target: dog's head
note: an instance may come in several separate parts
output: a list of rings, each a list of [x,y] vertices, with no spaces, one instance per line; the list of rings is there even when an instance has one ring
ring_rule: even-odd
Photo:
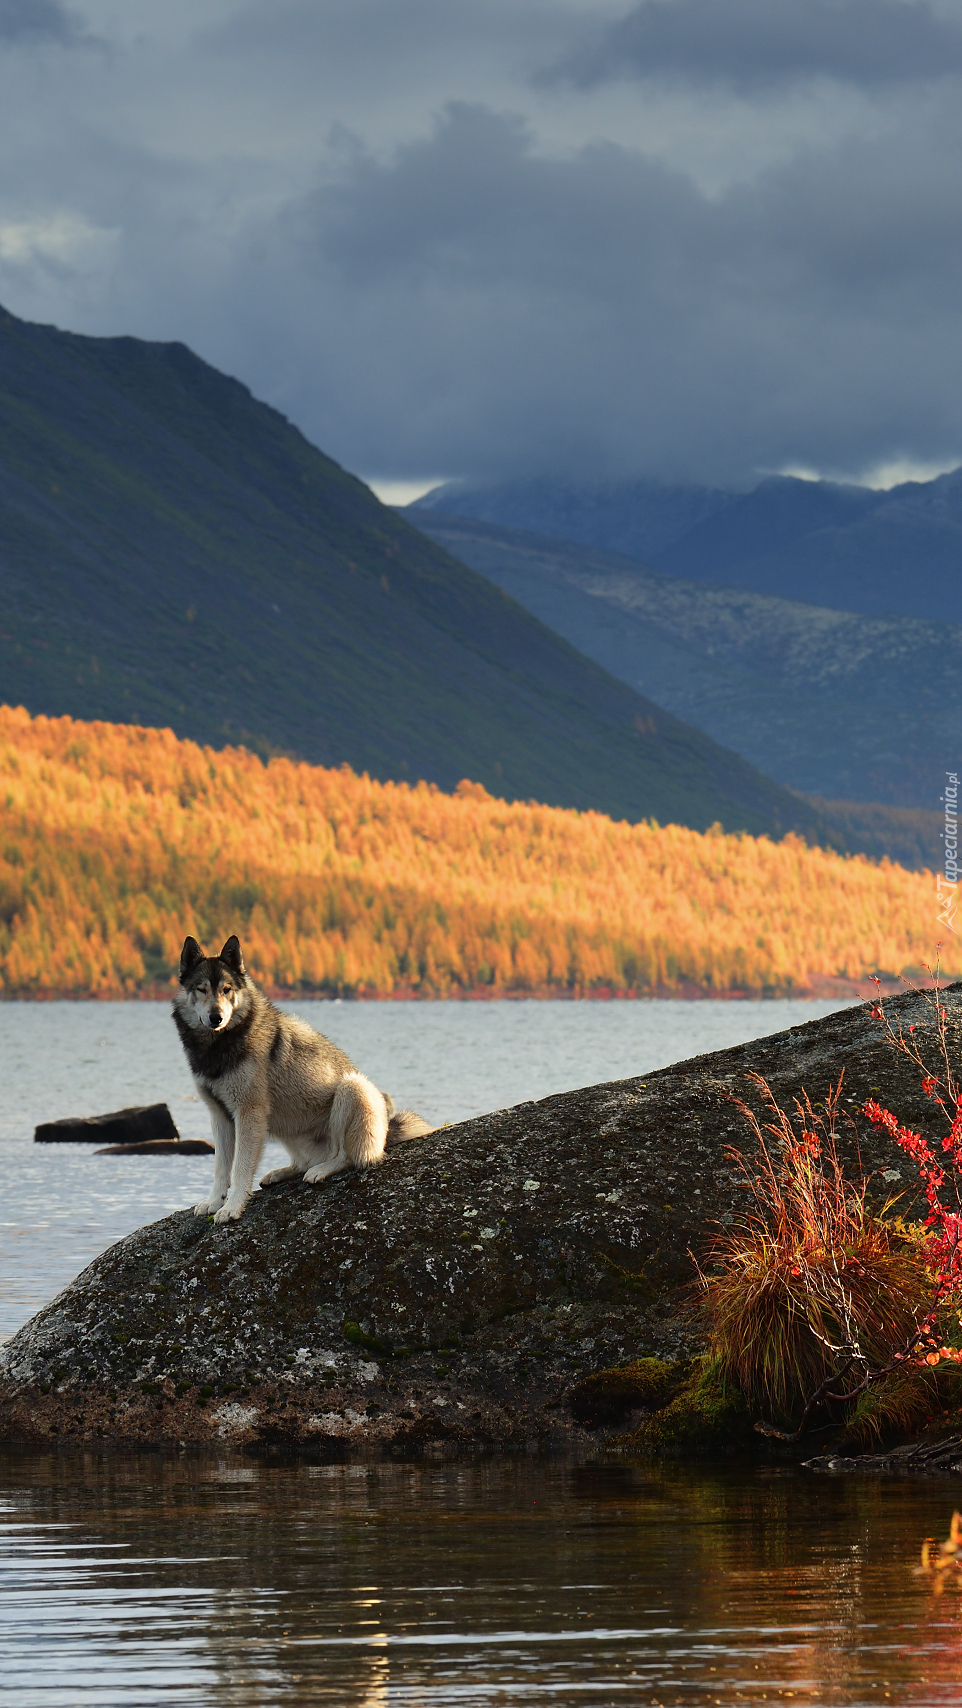
[[[183,994],[177,998],[177,1007],[192,1026],[217,1032],[226,1030],[246,1008],[249,988],[241,947],[235,934],[227,940],[218,957],[206,957],[195,938],[187,936],[180,958],[179,979]]]

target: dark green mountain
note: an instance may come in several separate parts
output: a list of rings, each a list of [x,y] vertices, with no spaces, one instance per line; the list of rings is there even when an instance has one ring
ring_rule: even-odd
[[[651,703],[571,647],[496,587],[380,504],[366,487],[312,447],[290,423],[180,345],[79,337],[0,313],[0,697],[36,712],[159,725],[215,746],[242,740],[264,752],[283,749],[320,764],[347,763],[381,778],[428,778],[448,788],[467,775],[500,795],[601,810],[616,816],[777,832],[793,826],[817,836],[818,814],[735,755]]]

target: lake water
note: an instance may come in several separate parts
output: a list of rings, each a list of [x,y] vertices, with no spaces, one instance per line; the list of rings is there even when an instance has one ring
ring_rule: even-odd
[[[936,1597],[913,1573],[923,1535],[945,1535],[959,1486],[823,1477],[801,1470],[712,1471],[614,1462],[573,1465],[528,1459],[408,1465],[332,1466],[264,1465],[179,1455],[37,1454],[6,1451],[0,1458],[0,1702],[14,1708],[144,1708],[144,1704],[282,1708],[332,1703],[340,1708],[582,1708],[789,1704],[794,1708],[956,1708],[962,1696],[962,1597]]]
[[[960,1483],[832,1478],[794,1468],[649,1465],[602,1454],[579,1464],[522,1455],[411,1464],[307,1465],[187,1452],[39,1451],[0,1446],[0,1705],[20,1708],[140,1708],[150,1703],[198,1708],[529,1708],[542,1703],[560,1708],[735,1708],[735,1704],[792,1704],[792,1708],[954,1708],[962,1699],[962,1596],[935,1597],[913,1571],[923,1536],[946,1536]],[[210,1159],[96,1158],[88,1147],[33,1147],[32,1128],[41,1119],[166,1099],[185,1138],[206,1134],[169,1018],[160,1004],[0,1004],[3,1098],[0,1145],[6,1187],[0,1233],[0,1294],[7,1333],[116,1237],[202,1194]],[[639,1073],[828,1013],[830,1003],[526,1003],[297,1006],[391,1092],[439,1122],[583,1084]]]
[[[135,1104],[167,1101],[183,1138],[210,1137],[207,1113],[196,1096],[166,1003],[0,1003],[0,1155],[4,1184],[0,1218],[0,1339],[9,1335],[101,1251],[136,1228],[206,1196],[212,1168],[211,1157],[99,1157],[87,1145],[34,1146],[35,1125],[67,1115],[92,1115]],[[828,1002],[566,1002],[344,1003],[329,1001],[286,1004],[338,1043],[399,1105],[416,1108],[433,1123],[450,1122],[576,1087],[644,1073],[693,1055],[743,1042],[825,1014],[842,1005]],[[288,1161],[280,1146],[267,1147],[265,1169]]]

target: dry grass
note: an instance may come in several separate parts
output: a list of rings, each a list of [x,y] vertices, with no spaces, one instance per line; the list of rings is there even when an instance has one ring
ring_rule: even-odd
[[[807,1096],[797,1100],[792,1118],[779,1107],[765,1081],[757,1080],[772,1119],[763,1127],[745,1104],[739,1104],[757,1139],[753,1156],[732,1152],[754,1199],[743,1224],[716,1237],[702,1279],[702,1305],[708,1324],[709,1353],[734,1375],[751,1405],[783,1420],[797,1420],[811,1396],[837,1372],[838,1381],[828,1383],[833,1395],[855,1387],[866,1369],[882,1370],[911,1337],[930,1304],[932,1285],[923,1246],[867,1204],[866,1183],[847,1180],[835,1144],[840,1081],[826,1100],[824,1113],[815,1113]],[[902,1368],[857,1405],[850,1423],[865,1436],[890,1426],[908,1427],[929,1405],[925,1372]],[[853,1408],[828,1398],[829,1413],[840,1419]]]

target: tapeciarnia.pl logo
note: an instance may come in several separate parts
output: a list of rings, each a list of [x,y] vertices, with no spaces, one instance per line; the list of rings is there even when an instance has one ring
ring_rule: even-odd
[[[944,805],[944,829],[941,835],[944,845],[942,869],[937,876],[937,900],[939,908],[939,922],[956,933],[957,890],[959,869],[958,862],[958,773],[946,772],[947,781],[944,793],[941,799]]]

